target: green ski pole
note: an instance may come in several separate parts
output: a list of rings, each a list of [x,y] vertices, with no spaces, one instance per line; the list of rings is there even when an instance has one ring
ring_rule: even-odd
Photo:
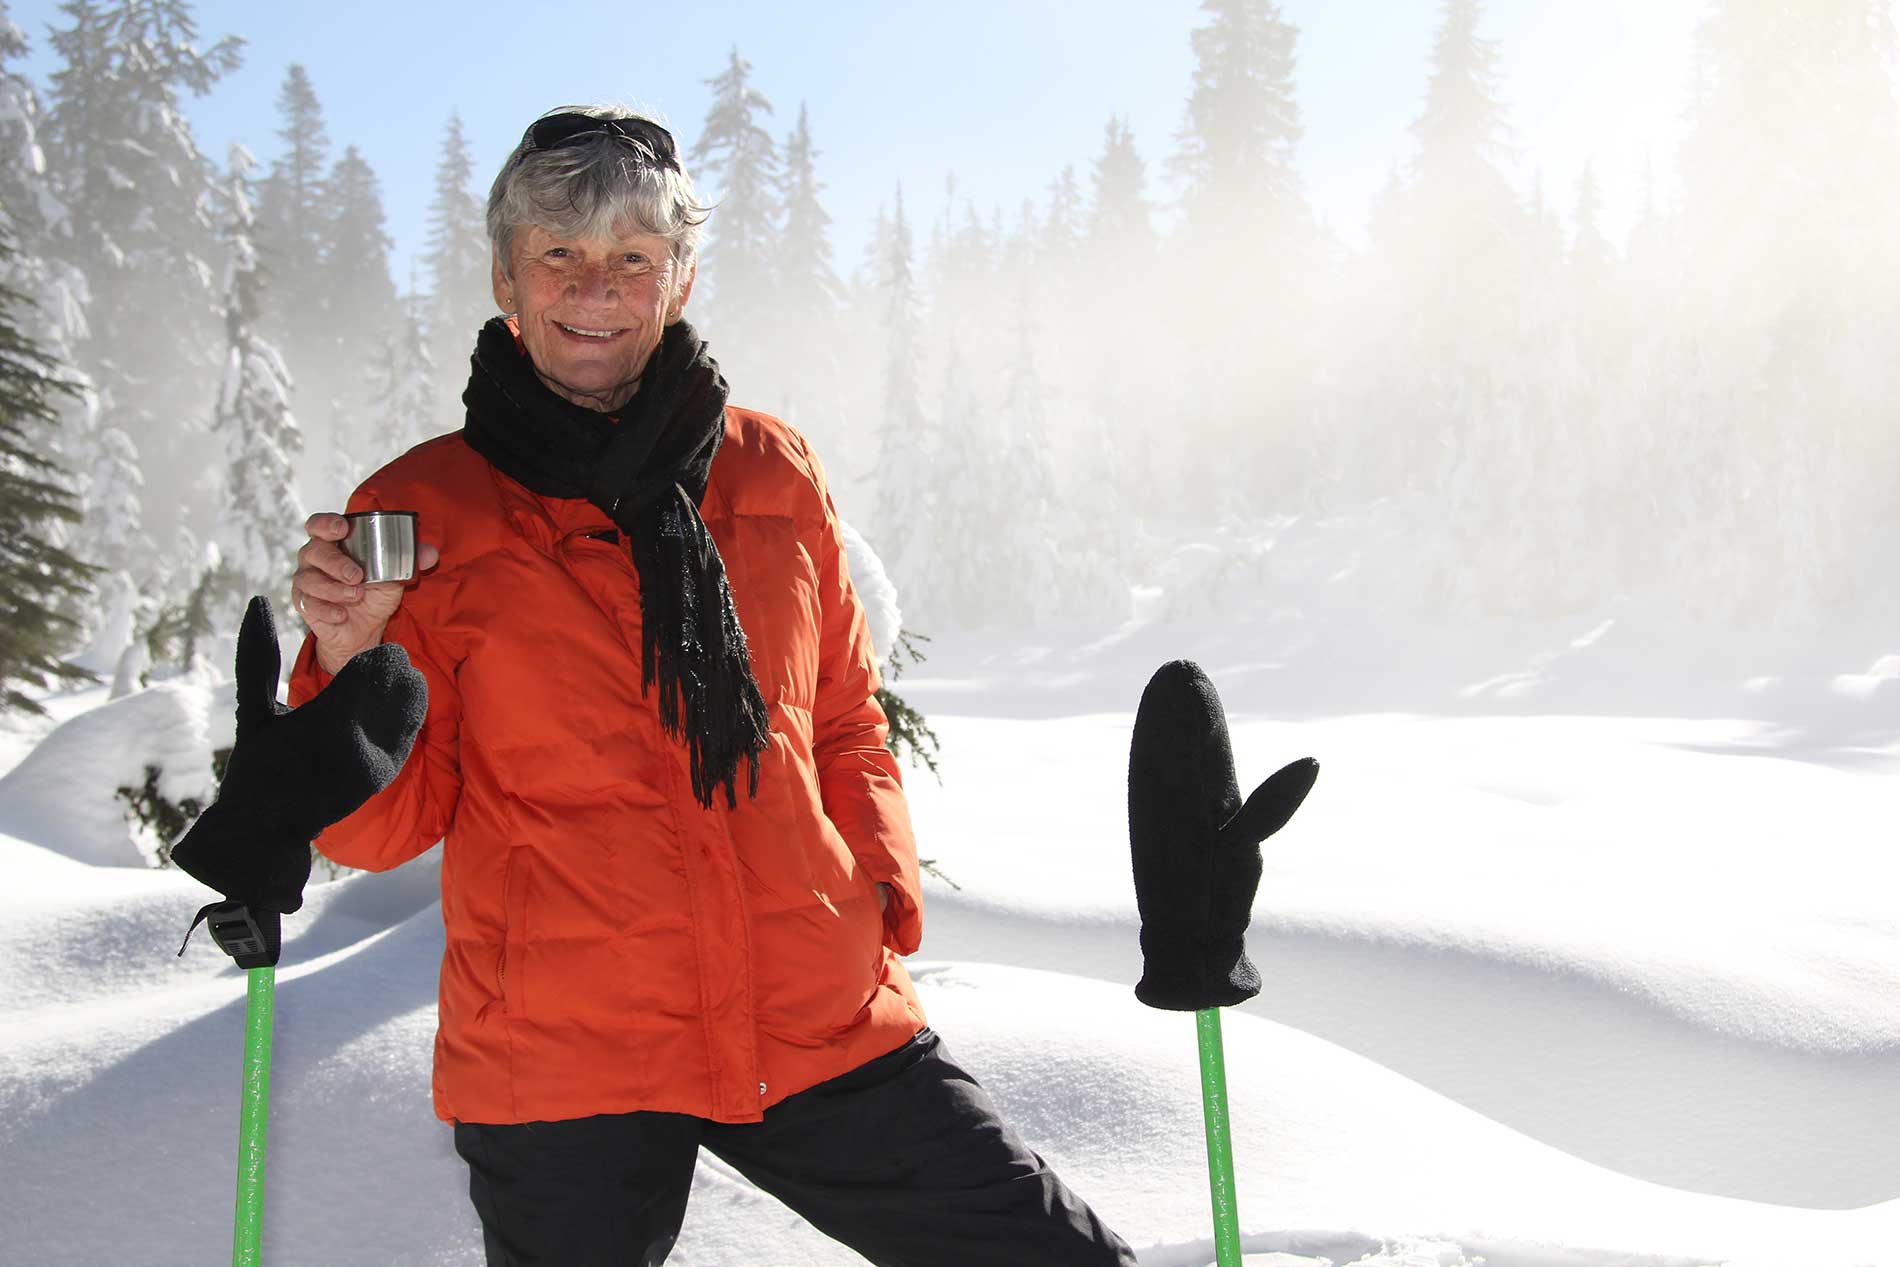
[[[261,1240],[274,1004],[274,966],[265,966],[248,969],[247,1003],[232,1262],[234,1267],[258,1267],[261,1263]]]
[[[1144,968],[1134,994],[1146,1006],[1196,1014],[1209,1180],[1218,1267],[1241,1267],[1241,1252],[1220,1010],[1258,996],[1263,983],[1246,952],[1244,938],[1264,866],[1260,845],[1287,824],[1316,781],[1319,765],[1311,757],[1286,764],[1241,800],[1224,708],[1207,674],[1190,660],[1163,664],[1148,682],[1137,711],[1129,756],[1129,830]]]
[[[232,1256],[233,1267],[260,1267],[266,1142],[274,1012],[275,967],[281,948],[281,913],[270,910],[252,911],[244,902],[229,900],[201,908],[186,935],[186,944],[199,923],[206,921],[213,940],[247,972],[245,1038]]]
[[[1241,1267],[1241,1253],[1224,1063],[1224,1055],[1219,1008],[1205,1008],[1196,1012],[1210,1188],[1218,1267]]]

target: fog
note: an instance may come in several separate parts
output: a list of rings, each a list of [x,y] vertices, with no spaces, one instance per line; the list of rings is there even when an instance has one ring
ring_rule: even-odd
[[[1891,8],[1862,0],[1714,4],[1698,33],[1681,147],[1648,167],[1648,194],[1628,233],[1608,236],[1593,172],[1567,188],[1512,183],[1537,157],[1517,151],[1495,84],[1512,50],[1489,39],[1475,0],[1449,0],[1419,84],[1410,159],[1391,174],[1359,243],[1324,227],[1301,191],[1297,31],[1270,5],[1203,5],[1177,134],[1142,138],[1111,118],[1100,144],[1010,206],[977,206],[957,189],[893,188],[861,259],[837,260],[824,202],[823,136],[764,101],[738,52],[724,63],[706,119],[679,131],[688,169],[716,199],[692,309],[742,404],[786,417],[814,441],[841,509],[883,559],[913,632],[1125,626],[1201,585],[1194,612],[1237,614],[1271,598],[1262,587],[1331,584],[1340,609],[1418,621],[1611,617],[1638,608],[1685,627],[1810,631],[1891,618],[1900,432],[1893,353],[1900,327],[1900,153]],[[10,74],[5,209],[23,254],[10,284],[39,305],[32,328],[84,389],[46,438],[84,517],[61,541],[106,570],[71,608],[94,668],[111,669],[128,639],[176,656],[187,600],[283,586],[306,509],[339,508],[357,479],[413,442],[457,425],[467,349],[490,306],[478,205],[489,173],[474,170],[458,123],[445,136],[423,277],[393,283],[375,175],[322,128],[320,103],[293,67],[280,106],[288,150],[265,174],[200,156],[175,105],[196,75],[216,77],[221,47],[138,62],[111,41],[177,51],[180,33],[124,21],[67,35],[115,73],[36,86]],[[282,541],[281,573],[235,553],[237,539]],[[295,473],[275,497],[254,486],[258,452]],[[235,501],[264,527],[228,523]]]

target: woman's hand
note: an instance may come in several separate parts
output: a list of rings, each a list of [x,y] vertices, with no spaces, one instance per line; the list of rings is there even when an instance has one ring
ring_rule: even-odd
[[[341,514],[319,513],[309,516],[305,526],[310,538],[298,554],[298,567],[292,583],[292,603],[317,639],[317,661],[327,673],[335,674],[357,653],[380,643],[386,625],[402,601],[406,582],[363,584],[363,571],[337,544],[348,534],[349,521]],[[417,571],[428,570],[439,561],[439,550],[433,545],[417,543]]]

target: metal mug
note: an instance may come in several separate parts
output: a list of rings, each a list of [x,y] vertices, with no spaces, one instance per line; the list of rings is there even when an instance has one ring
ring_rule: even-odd
[[[416,571],[416,512],[380,510],[354,513],[344,515],[349,522],[349,532],[340,544],[345,553],[363,568],[365,584],[412,580]]]

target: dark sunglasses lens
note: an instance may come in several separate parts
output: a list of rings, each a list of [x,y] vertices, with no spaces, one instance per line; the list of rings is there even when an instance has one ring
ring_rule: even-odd
[[[534,149],[546,149],[557,148],[565,142],[582,133],[602,130],[602,121],[587,115],[570,112],[547,117],[536,121],[528,131]]]
[[[645,119],[603,119],[579,113],[569,112],[540,119],[528,129],[532,149],[543,150],[559,148],[584,135],[607,132],[644,144],[661,160],[669,163],[676,161],[672,137],[665,129]]]

